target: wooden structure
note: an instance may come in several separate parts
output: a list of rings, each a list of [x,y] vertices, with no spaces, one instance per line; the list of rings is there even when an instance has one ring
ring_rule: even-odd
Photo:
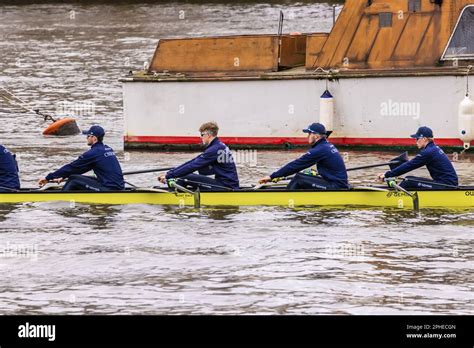
[[[366,68],[384,69],[388,68],[433,67],[438,64],[462,9],[468,4],[472,4],[472,0],[447,0],[443,1],[425,0],[375,0],[371,1],[361,0],[348,0],[331,32],[325,41],[322,34],[310,35],[308,39],[310,43],[307,53],[306,68],[311,68],[315,66],[326,68],[334,67],[367,69]]]
[[[148,71],[186,72],[190,73],[209,72],[258,71],[277,71],[283,67],[288,68],[305,65],[306,43],[306,36],[300,35],[242,35],[227,37],[213,37],[182,39],[160,39]]]
[[[172,39],[160,39],[147,73],[157,72],[184,73],[188,75],[208,73],[237,73],[273,72],[303,65],[308,71],[316,68],[379,69],[426,67],[432,68],[442,65],[440,59],[451,35],[462,9],[468,4],[472,4],[473,0],[347,0],[335,24],[330,33],[267,35],[247,35],[216,37]]]

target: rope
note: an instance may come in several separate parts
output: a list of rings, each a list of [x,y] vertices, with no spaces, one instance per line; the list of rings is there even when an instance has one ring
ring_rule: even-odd
[[[42,116],[45,120],[43,121],[50,120],[53,122],[57,121],[50,115],[46,114],[45,114],[39,111],[39,109],[32,109],[28,103],[20,98],[10,91],[5,88],[1,86],[0,85],[1,94],[0,92],[0,97],[10,104],[11,105],[17,106],[29,112]]]

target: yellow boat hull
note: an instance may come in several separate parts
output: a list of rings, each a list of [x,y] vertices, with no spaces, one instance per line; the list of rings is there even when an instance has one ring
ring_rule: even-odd
[[[345,191],[329,191],[309,192],[275,191],[266,191],[211,192],[200,192],[200,206],[284,206],[288,207],[315,206],[351,206],[413,208],[413,199],[404,193],[392,191],[355,190]],[[121,192],[102,192],[98,193],[90,192],[36,192],[26,191],[26,192],[0,193],[0,203],[50,202],[57,201],[76,203],[105,204],[149,204],[183,206],[193,206],[195,197],[191,194],[168,192],[131,191]],[[474,208],[474,189],[426,191],[418,191],[420,207],[425,208]]]

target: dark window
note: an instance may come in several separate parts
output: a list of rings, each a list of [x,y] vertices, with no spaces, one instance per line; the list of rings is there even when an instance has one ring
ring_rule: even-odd
[[[456,26],[453,34],[449,42],[442,59],[474,59],[474,5],[469,5],[463,10]]]
[[[379,16],[379,26],[380,28],[387,27],[392,27],[392,13],[380,13]]]
[[[421,10],[421,0],[409,0],[408,7],[409,12],[420,12]]]

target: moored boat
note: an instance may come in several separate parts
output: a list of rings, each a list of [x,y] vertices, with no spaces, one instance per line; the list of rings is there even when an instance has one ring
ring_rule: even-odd
[[[185,148],[196,147],[199,142],[195,129],[204,115],[221,125],[223,142],[233,147],[279,147],[306,144],[300,133],[301,125],[319,121],[334,131],[332,141],[337,145],[391,147],[412,146],[412,141],[406,138],[411,129],[427,124],[434,128],[439,146],[468,148],[474,141],[474,102],[467,94],[467,81],[473,73],[474,55],[474,0],[347,0],[330,33],[301,33],[270,35],[248,35],[171,39],[161,38],[147,69],[122,77],[126,147]]]
[[[248,188],[240,191],[218,192],[198,192],[194,194],[154,189],[138,189],[123,191],[97,192],[64,192],[57,190],[48,191],[24,190],[0,194],[0,203],[51,202],[57,201],[77,203],[122,205],[129,204],[146,204],[180,206],[194,206],[198,203],[203,206],[282,206],[291,208],[296,207],[327,206],[342,207],[346,206],[365,207],[391,207],[403,209],[413,209],[413,199],[405,193],[376,187],[362,187],[349,190],[329,191],[289,191],[281,189],[267,189],[255,190]],[[436,190],[416,190],[421,208],[474,208],[474,186],[456,189]]]

